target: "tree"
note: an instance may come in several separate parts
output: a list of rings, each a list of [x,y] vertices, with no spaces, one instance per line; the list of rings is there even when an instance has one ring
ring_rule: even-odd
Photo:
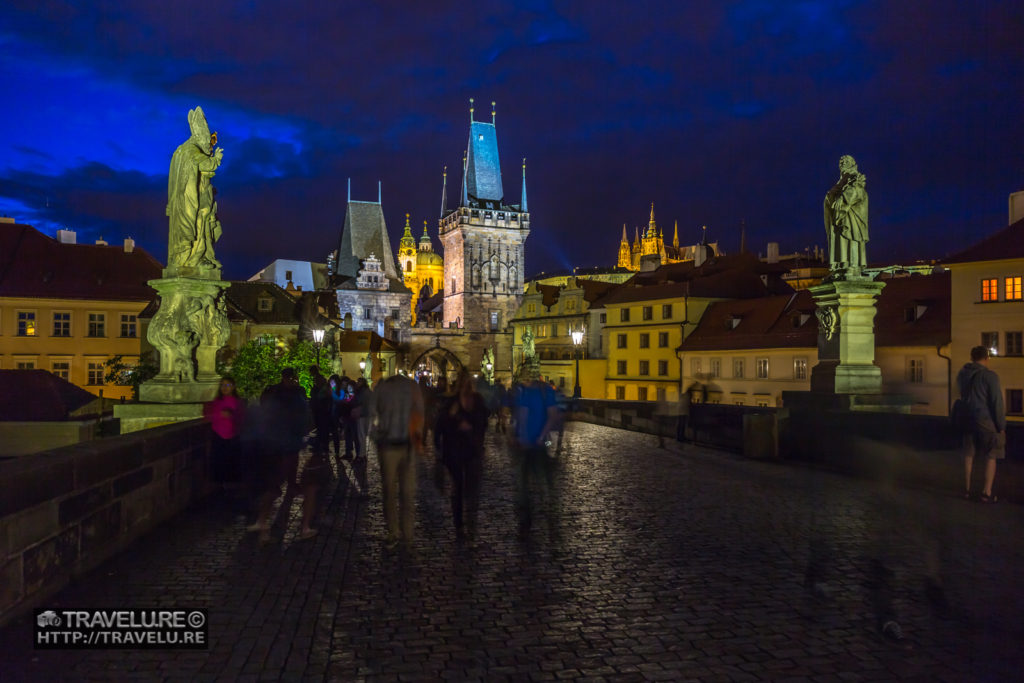
[[[158,373],[159,367],[151,357],[141,357],[134,363],[126,362],[123,355],[119,354],[107,360],[104,364],[106,368],[105,382],[119,386],[131,386],[133,393],[133,401],[138,399],[140,385],[152,378]]]
[[[316,347],[310,342],[303,340],[293,340],[287,343],[270,335],[264,335],[245,343],[230,360],[229,372],[234,377],[239,394],[247,399],[258,398],[267,386],[277,383],[280,379],[280,371],[286,367],[294,368],[299,376],[299,381],[308,394],[312,385],[312,377],[309,372],[309,367],[316,364]],[[322,373],[326,376],[331,374],[331,359],[322,357],[319,366]]]

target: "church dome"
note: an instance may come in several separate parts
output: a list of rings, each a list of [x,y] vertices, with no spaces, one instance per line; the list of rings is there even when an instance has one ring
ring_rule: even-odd
[[[422,250],[418,252],[416,260],[417,266],[443,266],[443,258],[435,252],[431,251]]]

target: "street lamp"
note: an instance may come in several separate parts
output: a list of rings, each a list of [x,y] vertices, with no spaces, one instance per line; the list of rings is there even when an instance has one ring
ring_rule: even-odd
[[[323,340],[325,334],[325,330],[321,328],[313,329],[312,332],[313,339],[316,346],[317,353],[316,357],[316,361],[318,368],[320,363],[320,351]]]
[[[574,400],[581,398],[581,389],[579,379],[579,371],[580,349],[584,336],[584,328],[576,330],[572,330],[570,334],[574,345],[575,353],[575,383],[573,395]]]

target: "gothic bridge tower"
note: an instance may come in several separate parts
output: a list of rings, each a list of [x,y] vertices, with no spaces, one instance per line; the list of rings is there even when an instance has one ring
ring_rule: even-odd
[[[492,122],[473,121],[473,102],[471,98],[469,140],[464,159],[460,202],[456,208],[449,210],[442,206],[439,231],[444,250],[443,319],[446,327],[453,323],[471,333],[504,333],[519,304],[524,284],[524,244],[529,232],[530,218],[528,213],[524,161],[522,190],[519,204],[511,204],[503,189],[496,133],[494,103],[492,103]]]

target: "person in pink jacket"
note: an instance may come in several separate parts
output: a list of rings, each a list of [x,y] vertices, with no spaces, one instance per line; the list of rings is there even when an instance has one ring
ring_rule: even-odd
[[[239,436],[244,414],[244,403],[238,395],[234,380],[228,375],[221,380],[217,396],[204,406],[204,416],[211,423],[212,433],[211,456],[213,480],[220,485],[231,483],[236,484],[241,481],[241,453]]]

